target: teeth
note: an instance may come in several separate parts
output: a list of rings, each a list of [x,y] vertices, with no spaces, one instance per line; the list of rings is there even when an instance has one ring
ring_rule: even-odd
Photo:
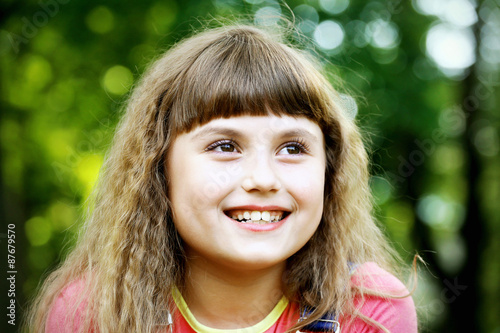
[[[252,211],[251,216],[251,220],[253,221],[257,221],[261,220],[261,212],[257,211]]]
[[[240,222],[241,223],[248,223],[261,224],[276,223],[282,219],[285,212],[281,211],[253,211],[234,210],[226,213],[231,218]]]

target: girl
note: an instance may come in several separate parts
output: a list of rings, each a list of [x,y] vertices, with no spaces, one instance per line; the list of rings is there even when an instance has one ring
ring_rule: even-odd
[[[30,327],[35,332],[291,332],[297,331],[360,332],[417,332],[413,300],[394,274],[393,252],[372,218],[366,153],[356,126],[339,105],[339,96],[307,56],[253,26],[233,26],[207,31],[186,40],[163,55],[148,71],[133,93],[102,172],[92,214],[76,247],[59,269],[47,279],[32,312]]]

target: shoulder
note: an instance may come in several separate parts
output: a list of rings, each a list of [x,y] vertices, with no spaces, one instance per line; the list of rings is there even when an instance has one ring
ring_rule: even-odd
[[[388,293],[401,295],[408,294],[408,290],[402,282],[392,274],[383,269],[373,262],[367,262],[357,267],[354,271],[351,280],[352,284],[358,287],[366,288]]]
[[[83,325],[86,311],[87,309],[87,299],[81,294],[84,292],[85,282],[84,278],[67,284],[59,293],[59,294],[54,301],[49,311],[45,327],[45,332],[50,333],[56,332],[60,333],[67,332],[78,332]]]
[[[361,288],[368,291],[363,298],[357,297],[354,302],[356,307],[361,314],[377,322],[385,327],[392,333],[404,332],[409,333],[418,332],[417,319],[415,306],[412,298],[408,290],[402,282],[392,274],[381,268],[376,263],[370,262],[358,267],[351,278],[351,284],[355,287]],[[365,333],[372,332],[380,332],[380,330],[372,326],[367,324],[359,318],[356,318],[353,323],[353,327],[348,331]],[[370,291],[390,295],[386,297],[375,295],[370,295]]]

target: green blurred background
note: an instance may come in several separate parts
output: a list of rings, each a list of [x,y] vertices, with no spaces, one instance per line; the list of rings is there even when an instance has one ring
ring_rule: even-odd
[[[128,92],[150,61],[178,40],[204,25],[208,19],[242,15],[258,25],[273,25],[280,16],[295,17],[295,24],[307,38],[301,40],[303,47],[317,52],[325,59],[325,66],[344,81],[347,89],[357,100],[357,106],[348,98],[346,104],[367,133],[372,160],[372,186],[377,204],[376,215],[394,245],[409,264],[417,250],[428,264],[419,268],[419,285],[415,295],[423,332],[500,332],[500,160],[499,156],[500,38],[500,1],[496,0],[366,0],[304,0],[298,1],[246,0],[175,0],[111,1],[45,0],[37,1],[1,0],[0,52],[1,218],[0,243],[2,273],[0,296],[2,313],[0,332],[15,332],[29,298],[33,296],[41,279],[69,250],[82,222],[86,199],[95,181]],[[15,232],[15,298],[17,302],[16,326],[8,325],[9,287],[7,257],[9,224]]]

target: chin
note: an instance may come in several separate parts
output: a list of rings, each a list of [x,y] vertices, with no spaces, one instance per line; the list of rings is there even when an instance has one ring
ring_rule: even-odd
[[[261,270],[268,269],[281,266],[281,265],[285,266],[286,261],[289,257],[269,257],[269,253],[263,253],[260,250],[259,252],[248,255],[248,253],[244,256],[237,256],[239,257],[232,256],[226,260],[229,266],[235,269],[244,271],[249,270]]]

